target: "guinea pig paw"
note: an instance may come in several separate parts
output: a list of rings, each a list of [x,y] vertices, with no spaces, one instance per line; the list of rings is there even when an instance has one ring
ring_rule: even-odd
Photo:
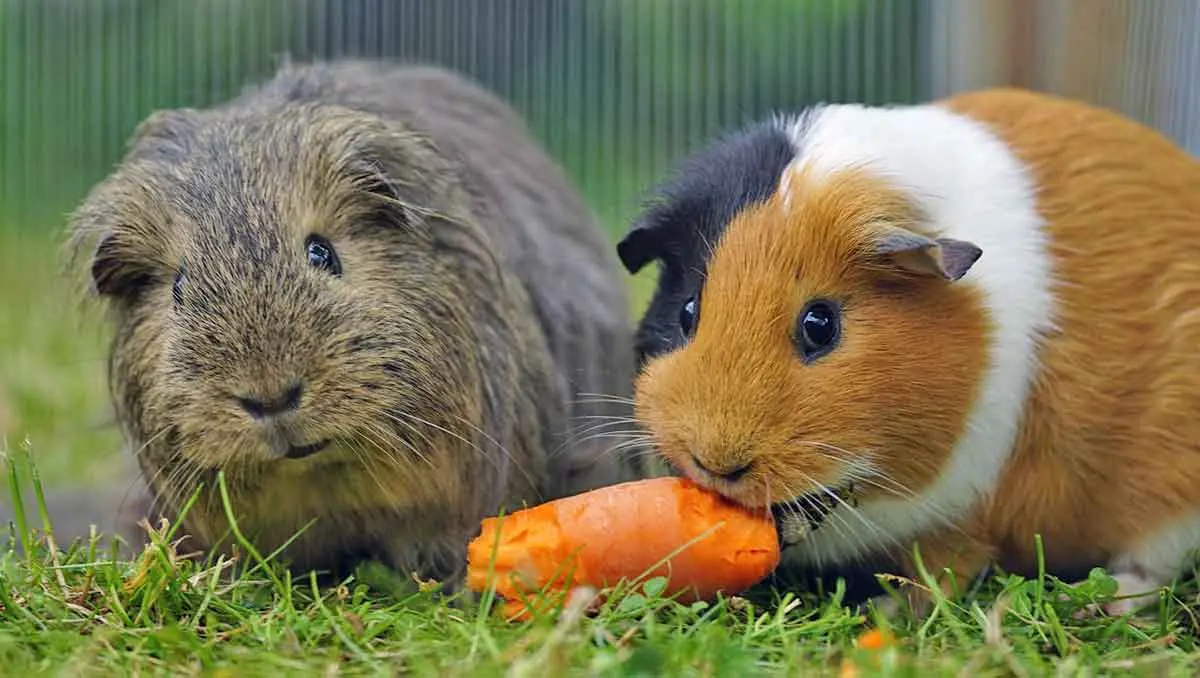
[[[928,616],[932,608],[932,598],[922,590],[911,590],[901,593],[904,599],[900,600],[888,594],[875,595],[869,599],[870,605],[886,619],[893,620],[903,613],[907,611],[916,619],[922,619]]]
[[[1120,617],[1133,612],[1136,607],[1130,599],[1122,599],[1100,604],[1091,602],[1071,615],[1075,621],[1085,621],[1095,619],[1103,616]]]
[[[886,619],[893,619],[901,612],[901,602],[891,595],[886,594],[882,594],[869,598],[870,606]]]
[[[1104,603],[1090,603],[1074,613],[1073,618],[1077,620],[1093,619],[1103,614],[1110,617],[1122,617],[1133,613],[1157,601],[1159,584],[1144,576],[1136,574],[1119,572],[1111,575],[1118,585],[1114,599]]]

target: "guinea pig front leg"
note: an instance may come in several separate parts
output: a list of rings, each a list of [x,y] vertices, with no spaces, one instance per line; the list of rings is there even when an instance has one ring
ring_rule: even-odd
[[[1102,604],[1090,603],[1073,615],[1077,621],[1098,616],[1102,610],[1106,615],[1117,617],[1126,615],[1149,605],[1158,598],[1158,591],[1168,582],[1150,575],[1140,568],[1135,566],[1130,569],[1125,569],[1115,564],[1108,566],[1109,573],[1117,583],[1117,591],[1113,600]]]
[[[384,545],[383,555],[388,566],[402,575],[425,582],[437,582],[439,595],[447,597],[457,597],[465,591],[467,564],[467,539],[457,539],[448,536],[437,540],[416,543],[406,540],[396,540]]]
[[[1074,615],[1078,620],[1098,615],[1101,611],[1110,616],[1123,616],[1144,608],[1157,600],[1162,589],[1168,587],[1173,579],[1184,573],[1185,569],[1195,562],[1196,548],[1200,547],[1200,515],[1193,519],[1163,531],[1139,543],[1137,547],[1119,555],[1111,560],[1106,567],[1107,573],[1117,581],[1117,591],[1113,600],[1103,604],[1089,604]]]
[[[988,568],[994,559],[996,551],[988,541],[974,536],[973,521],[959,526],[948,527],[919,537],[912,542],[912,546],[897,557],[902,575],[913,582],[903,588],[912,615],[921,618],[928,616],[935,597],[921,574],[921,568],[933,578],[936,586],[943,597],[954,600],[964,593],[972,581]],[[898,612],[896,600],[886,595],[876,597],[875,604],[886,616]],[[916,556],[920,558],[920,569]]]

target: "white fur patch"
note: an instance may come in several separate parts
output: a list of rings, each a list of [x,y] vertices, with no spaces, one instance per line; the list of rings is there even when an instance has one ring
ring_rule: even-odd
[[[1037,372],[1036,354],[1038,336],[1052,327],[1053,308],[1051,260],[1030,174],[1004,143],[981,124],[935,105],[884,108],[849,105],[826,105],[806,119],[796,118],[789,130],[800,153],[789,170],[802,166],[820,175],[852,167],[863,168],[907,191],[924,207],[940,235],[974,242],[984,254],[957,284],[978,286],[994,330],[987,348],[990,365],[968,419],[967,428],[938,480],[917,498],[880,500],[860,506],[857,517],[841,506],[830,514],[824,527],[788,553],[788,557],[821,565],[858,559],[882,546],[893,546],[944,520],[960,518],[977,499],[993,491],[1000,473],[1010,455],[1019,426],[1027,391]],[[793,190],[785,180],[780,191]]]
[[[1197,563],[1200,556],[1200,513],[1193,512],[1174,521],[1162,529],[1149,533],[1129,550],[1114,557],[1106,566],[1107,571],[1118,583],[1116,599],[1099,606],[1110,616],[1121,616],[1153,604],[1158,597],[1159,590],[1170,585],[1175,578],[1185,574],[1188,569]],[[1089,606],[1075,616],[1082,617],[1097,612],[1096,606]]]
[[[1110,574],[1128,574],[1140,571],[1151,586],[1165,586],[1196,562],[1200,551],[1200,511],[1184,515],[1161,529],[1149,532],[1127,552],[1116,557],[1106,566]],[[1124,594],[1144,593],[1146,591],[1128,591]]]

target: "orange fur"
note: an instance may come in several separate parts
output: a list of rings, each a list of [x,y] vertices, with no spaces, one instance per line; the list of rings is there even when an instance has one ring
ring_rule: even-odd
[[[1053,266],[1057,332],[1042,339],[1040,363],[1015,448],[992,496],[951,527],[917,536],[925,564],[933,572],[952,565],[960,584],[993,560],[1010,571],[1035,571],[1035,534],[1041,534],[1050,571],[1072,571],[1104,564],[1159,528],[1200,509],[1200,164],[1159,134],[1113,113],[1065,99],[1016,90],[998,89],[956,96],[943,104],[994,129],[1028,167],[1039,189],[1036,206],[1045,221]],[[777,195],[732,219],[709,261],[694,337],[680,349],[649,362],[637,382],[637,414],[669,461],[694,472],[693,454],[716,472],[754,463],[736,483],[708,476],[708,484],[751,506],[798,495],[820,483],[832,487],[846,454],[874,463],[913,492],[928,486],[959,437],[987,360],[980,344],[991,323],[975,288],[929,277],[895,275],[903,270],[869,255],[878,225],[889,223],[920,231],[920,214],[883,182],[852,170],[823,178],[794,174],[788,201]],[[801,364],[790,341],[797,315],[807,301],[828,294],[844,301],[844,330],[838,349],[810,365]],[[797,441],[819,441],[833,447],[818,448]]]
[[[1104,110],[1013,89],[963,95],[948,101],[948,107],[989,124],[1033,171],[1041,190],[1037,206],[1047,223],[1056,271],[1059,333],[1047,338],[1039,358],[1043,366],[1027,404],[1026,420],[1011,461],[991,502],[982,510],[981,521],[1005,568],[1027,570],[1035,567],[1034,533],[1041,533],[1048,565],[1058,568],[1078,568],[1105,561],[1144,534],[1200,507],[1200,278],[1200,164],[1157,132]]]
[[[802,175],[792,179],[805,187],[788,205],[778,195],[735,218],[709,264],[695,336],[688,346],[649,364],[638,381],[638,415],[655,434],[662,451],[676,466],[688,468],[692,452],[714,471],[754,463],[742,482],[723,489],[748,505],[759,505],[812,490],[815,482],[837,486],[838,452],[806,443],[814,441],[870,456],[894,479],[917,491],[930,481],[960,434],[985,357],[976,344],[985,322],[973,289],[910,275],[871,253],[875,238],[888,224],[918,230],[916,209],[899,194],[862,173],[851,171],[817,183]],[[834,294],[844,303],[845,327],[840,348],[811,365],[801,365],[791,339],[797,316],[810,299]],[[912,351],[936,338],[946,351]],[[948,404],[927,397],[930,391],[947,394]],[[885,453],[898,448],[913,451],[902,456]]]

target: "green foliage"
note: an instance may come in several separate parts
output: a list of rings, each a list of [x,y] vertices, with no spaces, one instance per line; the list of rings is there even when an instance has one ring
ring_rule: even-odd
[[[41,469],[53,481],[67,480],[79,482],[100,481],[113,477],[119,440],[109,412],[105,380],[105,352],[107,335],[94,312],[82,308],[82,299],[61,272],[56,235],[49,229],[7,229],[0,227],[0,443],[16,449],[29,445]]]
[[[607,223],[618,229],[631,217],[646,189],[675,159],[718,132],[766,114],[820,100],[904,101],[914,99],[920,87],[917,0],[759,0],[735,3],[722,0],[524,0],[520,2],[332,0],[65,0],[6,0],[0,12],[0,225],[27,230],[61,226],[64,216],[119,159],[136,124],[155,109],[182,106],[206,107],[234,96],[244,86],[268,76],[285,53],[299,60],[347,55],[437,62],[471,75],[507,99],[528,118],[532,131],[563,164]]]

